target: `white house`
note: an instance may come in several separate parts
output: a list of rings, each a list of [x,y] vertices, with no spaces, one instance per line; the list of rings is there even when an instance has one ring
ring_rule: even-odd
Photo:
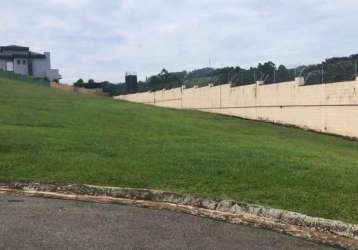
[[[9,71],[19,74],[24,75],[31,76],[35,78],[43,78],[52,81],[62,79],[58,69],[51,69],[51,62],[50,53],[46,52],[42,54],[33,52],[27,47],[18,46],[14,45],[8,46],[0,46],[0,70]]]

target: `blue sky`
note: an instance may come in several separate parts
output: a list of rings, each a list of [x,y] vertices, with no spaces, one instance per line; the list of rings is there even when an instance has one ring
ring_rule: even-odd
[[[230,66],[253,66],[260,62],[271,60],[278,64],[294,65],[319,62],[328,57],[349,55],[358,52],[358,0],[352,0],[162,0],[40,0],[13,0],[2,1],[0,11],[0,45],[14,44],[30,46],[35,51],[51,51],[53,67],[60,69],[66,83],[70,83],[79,78],[100,80],[123,81],[125,71],[136,71],[142,80],[147,76],[158,73],[163,67],[170,71],[189,70],[209,66],[209,57],[213,67]]]

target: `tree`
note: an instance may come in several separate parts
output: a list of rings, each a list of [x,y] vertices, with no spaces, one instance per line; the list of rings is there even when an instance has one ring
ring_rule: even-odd
[[[82,78],[81,78],[74,83],[76,84],[83,84],[84,82]]]
[[[169,73],[166,69],[162,69],[162,70],[159,74],[160,76],[164,76],[169,74]]]
[[[166,81],[168,79],[169,73],[166,69],[163,69],[159,74],[158,76],[162,78],[162,80]]]
[[[283,65],[280,65],[278,68],[276,76],[276,82],[284,82],[289,81],[289,72],[287,68]]]
[[[79,87],[84,87],[85,83],[84,83],[83,79],[80,78],[80,79],[75,82],[74,85],[74,86]]]
[[[274,81],[274,73],[276,69],[276,67],[274,63],[270,61],[263,64],[260,63],[257,68],[258,71],[260,75],[260,80],[265,81],[265,83],[273,83]]]

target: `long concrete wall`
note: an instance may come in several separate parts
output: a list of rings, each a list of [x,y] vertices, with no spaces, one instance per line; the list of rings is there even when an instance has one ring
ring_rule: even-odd
[[[181,88],[151,92],[140,93],[115,97],[115,99],[148,104],[165,107],[181,109],[191,109],[223,114],[258,120],[263,120],[283,124],[288,124],[321,132],[334,134],[358,138],[358,78],[356,81],[314,85],[303,85],[301,77],[294,81],[275,84],[260,85],[259,83],[250,85],[233,87],[230,84],[218,86],[209,86],[189,89]]]

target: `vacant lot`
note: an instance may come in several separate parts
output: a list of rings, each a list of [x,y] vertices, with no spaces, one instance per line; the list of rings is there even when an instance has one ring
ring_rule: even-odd
[[[0,180],[28,180],[73,182],[102,185],[150,188],[198,194],[204,196],[228,198],[301,212],[314,216],[319,216],[358,223],[358,143],[340,138],[257,122],[197,112],[176,111],[136,104],[117,102],[107,98],[78,95],[31,84],[0,79]]]

